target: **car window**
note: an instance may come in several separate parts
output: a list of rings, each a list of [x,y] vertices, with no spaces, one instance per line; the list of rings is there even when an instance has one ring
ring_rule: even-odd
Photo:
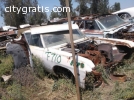
[[[26,40],[28,43],[29,45],[30,41],[31,33],[29,32],[24,34],[26,35],[25,36]]]
[[[99,28],[95,21],[89,20],[90,21],[86,21],[85,29],[86,27],[86,29],[95,30],[99,30]]]
[[[36,35],[31,35],[30,41],[30,45],[41,47],[43,47],[40,36],[40,34],[34,34]]]
[[[43,40],[47,48],[48,47],[59,45],[66,43],[70,43],[70,37],[69,30],[64,30],[66,31],[62,31],[47,33],[43,34]],[[73,39],[76,40],[86,37],[78,30],[74,29],[73,31],[72,29],[73,35]]]
[[[125,21],[124,23],[123,18],[122,20],[119,16],[115,15],[111,15],[103,18],[98,19],[98,20],[104,27],[108,29],[113,28],[114,28],[123,24],[125,24]]]

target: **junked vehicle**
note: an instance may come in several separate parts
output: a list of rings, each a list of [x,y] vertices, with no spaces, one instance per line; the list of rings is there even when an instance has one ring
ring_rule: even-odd
[[[126,21],[130,21],[130,22],[134,23],[134,7],[132,7],[124,9],[111,13],[114,14],[118,15],[118,16]]]
[[[87,36],[90,37],[94,37],[95,40],[100,42],[103,43],[109,43],[114,45],[120,49],[122,51],[127,53],[131,52],[129,50],[134,48],[134,43],[132,42],[134,38],[133,35],[134,34],[126,33],[129,31],[132,26],[132,24],[124,21],[119,16],[115,15],[105,15],[107,16],[102,16],[95,18],[89,18],[89,16],[84,18],[85,19],[74,20],[74,23],[77,23],[82,33],[83,33]]]
[[[72,56],[70,43],[69,32],[68,24],[62,24],[58,25],[52,25],[42,26],[31,28],[28,29],[21,33],[24,35],[29,47],[32,54],[37,57],[41,60],[44,66],[47,71],[54,74],[58,74],[62,73],[70,78],[74,77],[74,72]],[[101,74],[96,71],[95,69],[95,65],[100,64],[102,64],[107,67],[116,65],[118,63],[122,60],[125,54],[119,52],[118,48],[110,44],[105,44],[107,43],[97,45],[95,41],[91,40],[88,38],[83,34],[79,31],[79,27],[75,24],[72,25],[75,48],[76,58],[78,71],[80,87],[84,88],[88,85],[90,84],[89,81],[89,75],[92,73],[95,77],[95,82],[93,82],[97,85],[101,83],[102,83],[102,81]],[[11,47],[12,43],[7,45],[7,51]],[[108,49],[104,49],[104,47],[106,48]]]
[[[134,7],[130,7],[130,8],[123,9],[112,13],[112,14],[116,14],[117,15],[121,18],[126,22],[129,22],[133,24],[133,27],[128,31],[130,32],[134,32]]]
[[[17,35],[15,31],[12,30],[17,29],[15,27],[5,26],[4,26],[0,28],[0,50],[5,50],[6,48],[6,43],[8,43],[9,42],[11,38],[16,38]],[[9,39],[9,37],[10,37],[10,38]]]

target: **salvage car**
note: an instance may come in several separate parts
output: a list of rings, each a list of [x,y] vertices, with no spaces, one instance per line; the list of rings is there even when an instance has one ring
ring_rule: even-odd
[[[30,49],[31,54],[35,56],[41,60],[44,66],[44,68],[49,72],[58,75],[62,73],[70,78],[74,78],[75,74],[74,73],[73,61],[69,35],[69,31],[68,24],[61,24],[57,25],[53,25],[41,26],[27,29],[21,33],[24,35],[24,36]],[[75,50],[76,61],[78,70],[79,82],[81,88],[85,88],[88,85],[90,85],[90,79],[89,75],[93,74],[95,79],[95,83],[94,81],[95,86],[98,86],[98,84],[102,83],[101,73],[100,73],[95,70],[95,66],[99,64],[103,64],[106,67],[110,68],[111,65],[112,67],[121,61],[125,55],[124,53],[120,53],[118,49],[113,45],[105,43],[97,45],[95,41],[88,38],[83,35],[79,29],[78,25],[74,24],[72,25]],[[7,44],[7,51],[9,54],[14,52],[13,47],[16,44],[12,43],[12,42]],[[20,47],[16,45],[17,46],[16,48],[18,52],[18,54],[14,56],[17,60],[14,62],[17,62],[20,57],[20,53],[23,51],[21,49],[17,49]],[[19,55],[18,57],[17,59],[17,55]],[[21,52],[18,51],[20,50]]]
[[[130,8],[123,9],[112,13],[112,14],[116,14],[117,15],[121,18],[126,22],[129,22],[133,24],[132,28],[128,31],[130,32],[134,32],[134,7],[130,7]]]
[[[17,35],[15,31],[12,30],[12,27],[11,27],[7,26],[9,27],[4,27],[0,28],[0,50],[5,50],[6,48],[6,43],[8,43],[9,42],[11,38],[16,38]],[[13,26],[13,28],[14,28],[14,27]],[[10,38],[9,39],[9,37],[10,37]]]
[[[130,22],[134,23],[134,7],[132,7],[124,9],[111,13],[114,14],[118,15],[118,16],[126,21],[130,21]]]
[[[122,51],[127,53],[131,53],[129,52],[134,48],[134,44],[133,42],[134,38],[133,33],[129,33],[130,30],[132,26],[132,24],[128,22],[122,21],[124,20],[119,17],[120,16],[110,14],[110,15],[101,16],[96,18],[89,18],[89,16],[87,17],[72,21],[78,25],[82,33],[89,37],[95,37],[93,38],[97,41],[100,41],[102,43],[108,43],[112,44],[116,46]]]

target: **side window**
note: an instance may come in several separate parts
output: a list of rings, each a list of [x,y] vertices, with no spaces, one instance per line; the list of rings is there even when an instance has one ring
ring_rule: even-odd
[[[31,35],[30,41],[30,45],[41,47],[43,47],[40,36],[40,34],[34,34],[36,35]]]
[[[86,21],[86,27],[85,25],[86,29],[95,30],[99,30],[99,28],[95,21],[89,20],[90,21]]]
[[[28,43],[29,45],[30,41],[31,33],[30,32],[28,33],[23,34],[25,35],[26,40]]]
[[[96,30],[100,30],[96,22],[94,20],[93,25],[94,23],[94,29]]]

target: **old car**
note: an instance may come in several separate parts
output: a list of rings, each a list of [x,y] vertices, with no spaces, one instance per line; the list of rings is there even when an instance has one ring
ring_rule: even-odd
[[[117,15],[126,21],[130,21],[130,22],[134,23],[134,7],[130,7],[130,8],[123,9],[112,13],[112,14],[116,14]]]
[[[114,45],[122,51],[128,53],[130,53],[130,49],[131,51],[134,47],[133,38],[134,40],[133,35],[134,35],[133,33],[129,33],[130,29],[132,26],[132,24],[128,22],[122,21],[124,20],[119,17],[120,16],[110,14],[108,15],[97,17],[90,18],[90,16],[83,17],[79,19],[75,20],[73,20],[73,23],[75,23],[79,26],[79,30],[80,29],[82,33],[91,38],[92,36],[96,41],[100,41],[100,43],[109,43]]]
[[[17,34],[16,35],[16,31],[12,31],[17,28],[14,27],[6,26],[4,26],[0,28],[0,50],[5,50],[6,48],[6,43],[8,43],[9,42],[11,38],[16,38]],[[9,39],[9,37],[10,37],[10,38]]]
[[[74,77],[74,72],[72,54],[69,35],[69,31],[68,24],[58,24],[56,25],[52,25],[42,26],[26,29],[26,30],[22,32],[23,37],[22,40],[25,38],[29,46],[31,54],[35,56],[41,60],[44,66],[44,68],[49,72],[58,75],[62,73],[70,78]],[[88,85],[90,85],[89,81],[90,79],[89,75],[92,73],[94,75],[95,81],[96,86],[102,82],[101,74],[95,70],[95,66],[99,64],[103,64],[104,66],[105,67],[110,68],[110,66],[113,66],[120,62],[123,58],[125,54],[124,53],[120,53],[118,49],[113,45],[105,43],[101,44],[101,42],[98,46],[95,41],[88,38],[83,34],[81,32],[76,24],[72,25],[74,41],[76,58],[80,87],[84,88]],[[17,53],[15,52],[15,59],[17,59],[17,60],[13,62],[18,62],[15,64],[18,64],[20,58],[21,58],[20,54],[22,53],[22,49],[19,49],[20,47],[14,44],[15,43],[20,43],[20,41],[16,41],[12,45],[12,42],[7,44],[7,51],[9,54],[16,50],[13,49],[15,46]],[[25,56],[21,56],[25,58],[27,55],[26,53]],[[26,61],[26,59],[22,60]]]
[[[132,28],[128,31],[130,32],[134,32],[134,7],[130,7],[130,8],[123,9],[112,13],[112,14],[116,14],[117,15],[121,18],[126,22],[129,22],[133,24]]]

